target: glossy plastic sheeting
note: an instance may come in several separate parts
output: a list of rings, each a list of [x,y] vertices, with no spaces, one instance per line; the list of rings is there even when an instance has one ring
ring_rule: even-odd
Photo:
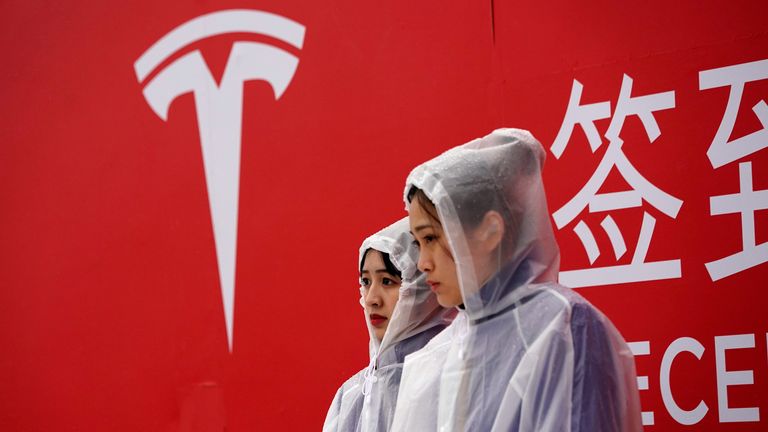
[[[503,129],[450,150],[413,170],[406,181],[406,199],[412,187],[420,188],[435,205],[456,265],[464,306],[454,323],[424,348],[406,359],[393,431],[427,430],[616,431],[641,431],[639,401],[632,355],[623,339],[608,319],[578,294],[556,283],[560,257],[549,221],[541,174],[545,154],[539,142],[525,130]],[[473,235],[484,215],[493,209],[501,216],[505,227],[498,247],[487,257],[473,253]]]
[[[375,336],[369,317],[364,314],[370,337],[370,364],[345,382],[338,390],[326,417],[323,431],[389,431],[393,418],[404,357],[423,347],[430,339],[443,330],[455,315],[455,310],[442,308],[426,284],[426,276],[417,269],[417,251],[412,245],[407,217],[366,239],[360,247],[359,262],[361,266],[367,249],[373,249],[388,254],[392,262],[401,272],[402,279],[398,302],[395,307],[383,339],[379,341]],[[360,303],[365,302],[361,296]]]

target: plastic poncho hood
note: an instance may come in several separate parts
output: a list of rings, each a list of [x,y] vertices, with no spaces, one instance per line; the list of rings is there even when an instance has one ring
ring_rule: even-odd
[[[407,178],[405,192],[406,208],[410,206],[409,194],[414,187],[422,190],[435,206],[455,262],[465,308],[470,319],[478,319],[501,311],[528,294],[528,290],[516,290],[531,283],[556,282],[559,266],[559,252],[550,224],[541,174],[545,154],[539,142],[527,131],[515,129],[500,129],[483,138],[476,139],[446,152],[414,169]],[[466,234],[474,229],[477,222],[490,210],[498,212],[504,220],[505,234],[495,255],[490,258],[495,269],[495,275],[490,281],[480,280],[470,249],[470,240]]]
[[[362,267],[366,252],[370,249],[389,254],[390,260],[401,273],[402,282],[399,291],[399,299],[390,318],[384,337],[380,342],[375,336],[369,317],[365,315],[370,338],[370,353],[372,363],[386,355],[387,351],[395,347],[399,343],[430,328],[446,323],[446,318],[455,313],[440,306],[426,283],[426,275],[417,269],[418,251],[412,244],[413,240],[409,232],[408,218],[404,218],[366,239],[362,244],[359,251],[359,265]],[[361,305],[364,305],[363,291],[361,287]]]
[[[405,192],[406,207],[414,187],[420,189],[435,206],[445,241],[455,264],[463,305],[453,323],[422,349],[406,357],[392,430],[585,432],[642,430],[633,355],[617,330],[605,316],[574,291],[557,284],[559,253],[550,222],[541,174],[545,154],[539,142],[529,132],[516,129],[501,129],[453,149],[415,168],[408,177]],[[494,226],[499,218],[485,218],[493,210],[504,224],[502,232]],[[499,243],[476,247],[490,237]]]
[[[404,357],[421,348],[434,336],[445,328],[455,316],[455,310],[441,307],[426,283],[426,276],[417,269],[418,252],[412,244],[407,217],[403,218],[364,240],[359,251],[358,268],[362,267],[367,251],[374,250],[388,254],[391,261],[401,274],[401,282],[398,301],[394,308],[385,333],[381,341],[375,336],[368,314],[363,311],[370,338],[369,347],[370,362],[368,366],[351,378],[339,389],[325,421],[324,431],[389,431],[393,418]],[[360,303],[364,307],[364,289],[360,288]]]

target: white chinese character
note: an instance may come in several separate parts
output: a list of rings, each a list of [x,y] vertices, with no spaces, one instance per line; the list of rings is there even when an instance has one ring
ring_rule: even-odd
[[[728,101],[721,123],[707,152],[710,162],[715,169],[750,155],[768,147],[768,106],[763,99],[753,106],[752,110],[762,125],[762,129],[732,141],[730,139],[740,106],[745,83],[768,79],[768,59],[753,62],[713,69],[700,72],[699,77],[700,90],[729,86],[730,90]],[[768,190],[753,191],[752,163],[748,161],[739,163],[739,193],[710,197],[710,215],[716,215],[740,213],[742,229],[742,251],[705,264],[711,278],[715,281],[751,268],[768,261],[768,242],[756,246],[755,235],[755,211],[768,209]]]
[[[650,142],[655,141],[661,134],[653,112],[676,107],[674,91],[631,97],[633,80],[624,74],[618,101],[605,136],[609,143],[605,154],[591,177],[577,194],[552,215],[559,230],[572,222],[586,207],[590,213],[641,207],[643,199],[665,215],[675,219],[683,202],[661,190],[641,175],[628,159],[622,150],[623,141],[620,135],[625,119],[635,114],[641,120]],[[591,286],[675,278],[680,278],[680,259],[651,262],[645,260],[655,226],[656,219],[645,211],[635,251],[630,264],[565,271],[560,273],[560,282],[573,287]],[[602,142],[593,121],[610,117],[610,101],[580,105],[583,86],[574,80],[567,110],[562,126],[550,149],[556,158],[560,158],[567,145],[575,125],[579,124],[585,132],[593,153],[601,146]],[[616,261],[620,259],[627,251],[623,235],[612,217],[607,214],[600,225],[609,237]],[[600,253],[595,237],[587,224],[581,219],[573,230],[584,246],[591,265],[599,257]],[[614,167],[630,186],[630,190],[607,193],[598,192]]]

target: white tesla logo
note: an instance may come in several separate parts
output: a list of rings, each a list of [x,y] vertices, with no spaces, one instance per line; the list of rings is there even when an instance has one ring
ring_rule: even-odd
[[[143,93],[152,110],[166,122],[170,105],[177,97],[192,92],[194,96],[215,244],[229,350],[232,351],[239,185],[243,92],[243,82],[250,80],[264,80],[272,86],[276,100],[280,98],[294,76],[299,58],[283,50],[264,43],[249,41],[238,41],[233,44],[220,84],[217,85],[199,50],[194,50],[172,61],[159,70],[149,82],[143,82],[159,66],[184,47],[206,38],[229,33],[248,33],[266,35],[301,50],[306,27],[296,22],[278,15],[254,10],[226,10],[200,16],[179,26],[154,43],[133,65],[139,82],[145,84]]]

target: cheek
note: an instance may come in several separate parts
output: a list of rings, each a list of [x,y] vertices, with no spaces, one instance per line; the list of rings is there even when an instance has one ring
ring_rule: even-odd
[[[462,303],[458,277],[456,269],[456,264],[451,255],[445,252],[441,254],[442,273],[441,277],[445,285],[445,287],[450,289],[450,293],[448,294],[451,298],[451,301],[455,303],[454,306]]]
[[[449,254],[449,253],[441,248],[436,254],[436,260],[441,268],[443,273],[447,276],[451,277],[455,277],[456,272],[456,268],[455,263],[453,259]]]
[[[398,288],[394,288],[390,289],[387,293],[387,309],[390,315],[391,315],[392,312],[399,299],[399,286]]]

